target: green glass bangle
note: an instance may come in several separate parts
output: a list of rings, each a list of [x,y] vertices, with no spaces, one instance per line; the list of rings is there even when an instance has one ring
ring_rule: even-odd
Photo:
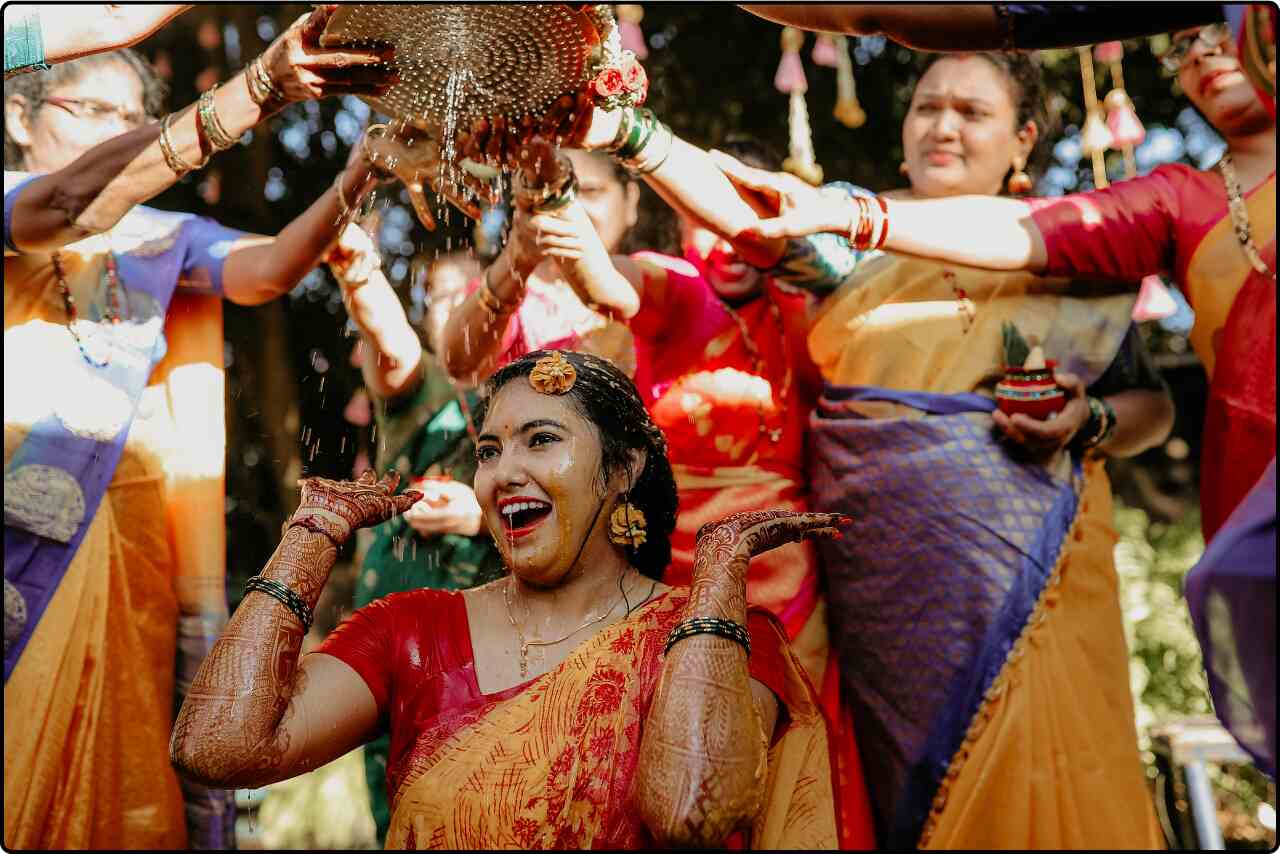
[[[19,18],[15,22],[4,27],[4,70],[6,78],[16,74],[48,70],[52,67],[46,62],[42,32],[37,11]]]

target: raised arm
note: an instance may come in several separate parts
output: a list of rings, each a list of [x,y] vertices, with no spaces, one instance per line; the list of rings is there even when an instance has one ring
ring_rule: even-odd
[[[193,4],[96,4],[80,6],[71,14],[64,4],[15,4],[5,23],[5,76],[39,70],[40,53],[44,63],[51,65],[98,53],[132,46],[150,36],[175,17],[191,8]],[[15,50],[8,49],[11,43],[15,44]]]
[[[1031,215],[1031,206],[1019,200],[986,196],[962,196],[922,200],[886,199],[888,229],[883,249],[994,270],[1043,270],[1047,259],[1043,238]],[[721,152],[711,153],[716,163],[735,184],[757,193],[776,215],[760,221],[756,229],[765,240],[823,233],[851,235],[856,229],[862,208],[848,195],[815,189],[795,176],[752,168]],[[877,204],[865,208],[876,222],[869,235],[874,239],[884,224]]]
[[[178,715],[170,742],[171,761],[183,774],[206,785],[221,788],[256,788],[303,773],[325,764],[367,740],[377,724],[378,707],[365,681],[348,665],[326,654],[310,654],[299,665],[299,653],[306,628],[295,611],[270,594],[255,590],[247,594],[197,674]],[[281,542],[259,577],[292,590],[308,614],[314,608],[342,543],[358,528],[375,524],[402,512],[422,496],[415,491],[392,496],[398,477],[391,475],[379,483],[369,471],[356,483],[342,483],[315,478],[302,481],[302,500]]]
[[[161,141],[162,122],[141,127],[96,146],[61,171],[39,177],[23,187],[13,210],[11,234],[15,247],[24,252],[50,252],[91,235],[111,229],[130,209],[172,186],[189,169],[203,164],[215,151],[214,143],[199,125],[196,104],[172,115],[166,142],[171,148],[167,156]],[[217,121],[231,142],[288,103],[345,93],[376,96],[392,83],[394,72],[386,65],[394,56],[390,48],[374,51],[320,49],[318,39],[334,7],[325,5],[290,27],[262,54],[261,69],[270,78],[274,93],[260,85],[252,64],[215,89],[213,99]],[[14,114],[5,116],[20,131]]]
[[[1006,48],[1006,29],[992,4],[890,4],[870,3],[866,4],[739,4],[744,10],[773,22],[802,29],[864,36],[882,35],[913,49],[931,51],[988,51]]]
[[[771,691],[749,677],[747,651],[735,641],[711,634],[695,634],[671,645],[644,727],[638,771],[638,811],[660,845],[675,847],[718,847],[734,830],[752,821],[762,805],[767,773],[767,752],[778,717],[778,701]],[[699,531],[690,599],[682,619],[711,618],[746,625],[746,574],[750,557],[804,537],[835,536],[841,516],[766,511],[736,514]]]
[[[358,225],[351,223],[346,226],[337,244],[329,254],[329,266],[340,286],[349,317],[357,327],[368,348],[362,361],[364,383],[373,395],[384,400],[404,396],[413,391],[421,380],[420,364],[423,357],[423,349],[394,290],[382,271],[381,257],[372,237]]]
[[[508,244],[483,274],[482,284],[451,316],[446,328],[444,352],[446,369],[457,379],[480,378],[493,370],[500,356],[510,320],[524,298],[526,279],[546,257],[554,258],[566,280],[586,304],[600,311],[629,319],[639,310],[638,284],[615,264],[639,277],[627,258],[611,258],[575,195],[572,164],[564,155],[557,155],[547,142],[536,138],[523,147],[515,193],[515,204]]]
[[[952,52],[1060,48],[1166,32],[1223,20],[1222,4],[1188,2],[1153,5],[1130,3],[982,4],[738,4],[745,10],[773,22],[802,29],[858,35],[882,35],[915,50]]]

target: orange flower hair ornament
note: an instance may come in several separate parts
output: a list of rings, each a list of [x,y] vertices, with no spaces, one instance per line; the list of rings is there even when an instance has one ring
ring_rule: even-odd
[[[551,395],[559,395],[567,393],[575,384],[577,377],[576,368],[557,351],[538,361],[529,376],[530,385],[539,393]]]

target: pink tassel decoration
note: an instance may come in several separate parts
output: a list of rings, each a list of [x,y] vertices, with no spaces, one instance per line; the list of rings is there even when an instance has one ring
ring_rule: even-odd
[[[804,32],[787,26],[783,31],[781,38],[783,53],[774,81],[777,91],[786,94],[807,91],[807,81],[799,52],[804,40]]]
[[[1145,138],[1145,129],[1138,117],[1131,101],[1124,90],[1114,89],[1109,93],[1104,102],[1108,109],[1107,126],[1111,133],[1114,145],[1121,148],[1139,146]]]
[[[643,7],[638,4],[616,4],[615,9],[622,48],[633,52],[637,59],[645,59],[648,55],[647,45],[642,31],[639,25],[644,15]]]
[[[1109,53],[1109,64],[1113,87],[1104,100],[1108,112],[1107,123],[1113,138],[1113,145],[1121,150],[1124,159],[1126,178],[1137,177],[1137,168],[1134,148],[1142,142],[1145,137],[1145,129],[1137,116],[1135,108],[1125,89],[1122,65],[1123,48],[1120,42],[1106,43],[1114,48]]]
[[[1108,186],[1104,155],[1106,150],[1111,144],[1111,135],[1103,118],[1102,110],[1097,100],[1092,51],[1088,47],[1080,46],[1077,51],[1081,68],[1086,114],[1087,118],[1081,134],[1081,145],[1084,152],[1092,158],[1095,188],[1102,189]]]
[[[1136,322],[1164,319],[1173,315],[1178,311],[1176,303],[1158,275],[1149,275],[1142,280],[1140,290],[1132,311],[1132,319]]]
[[[1094,53],[1095,58],[1099,63],[1110,64],[1119,61],[1123,55],[1123,44],[1119,41],[1111,41],[1098,44],[1095,48]]]
[[[836,42],[829,34],[818,34],[811,57],[816,65],[827,67],[838,67]]]

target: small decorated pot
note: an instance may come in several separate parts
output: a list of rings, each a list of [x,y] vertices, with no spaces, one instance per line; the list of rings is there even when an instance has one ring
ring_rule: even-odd
[[[1054,379],[1054,368],[1056,363],[1052,360],[1046,360],[1043,367],[1033,368],[1006,366],[1004,379],[996,385],[995,396],[999,410],[1011,416],[1016,413],[1022,413],[1032,418],[1043,420],[1063,409],[1067,402],[1066,396]]]

